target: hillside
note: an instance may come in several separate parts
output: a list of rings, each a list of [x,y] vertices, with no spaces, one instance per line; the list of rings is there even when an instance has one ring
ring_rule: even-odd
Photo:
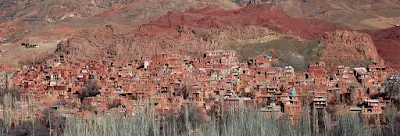
[[[0,63],[14,65],[38,62],[55,55],[57,41],[63,40],[61,48],[57,53],[65,54],[69,59],[74,61],[107,58],[113,58],[126,60],[133,59],[139,56],[147,56],[162,52],[172,52],[183,51],[196,52],[208,50],[223,49],[227,47],[260,44],[279,39],[287,39],[296,41],[319,40],[324,41],[324,33],[338,30],[361,29],[369,28],[370,29],[385,28],[390,26],[378,24],[388,20],[392,23],[396,23],[398,1],[392,0],[382,0],[334,1],[330,0],[312,1],[287,0],[283,1],[276,0],[270,4],[260,4],[242,7],[228,0],[193,0],[189,2],[181,0],[145,1],[141,0],[135,1],[90,0],[79,1],[75,0],[67,2],[59,0],[39,1],[4,1],[0,8]],[[390,57],[385,57],[384,50],[391,50],[392,47],[376,45],[379,55],[392,66],[396,60]],[[43,45],[39,48],[29,49],[19,46],[22,43],[35,43]],[[368,42],[368,46],[381,42],[385,37],[373,36],[373,42]],[[348,46],[338,41],[332,41],[333,48]],[[373,25],[365,25],[362,21],[367,19],[372,20]],[[338,54],[333,50],[325,50],[326,54]],[[317,48],[331,47],[323,43]],[[360,52],[355,52],[356,58],[360,58]],[[357,40],[349,36],[347,40]],[[374,23],[377,17],[379,23]],[[351,50],[356,46],[351,45]],[[378,33],[374,31],[369,34]]]
[[[388,28],[394,26],[391,24],[400,24],[400,0],[253,0],[257,3],[269,2],[273,3],[284,10],[287,14],[293,17],[304,18],[312,18],[321,19],[337,23],[343,24],[354,29],[379,29]],[[251,0],[236,0],[241,4],[249,2]]]
[[[64,46],[72,60],[79,59],[92,59],[104,57],[127,59],[133,59],[125,56],[132,56],[150,55],[161,52],[190,51],[203,51],[207,50],[220,49],[229,45],[252,41],[265,42],[265,38],[284,37],[290,37],[293,39],[315,39],[321,37],[324,32],[347,28],[337,24],[327,22],[322,20],[293,18],[286,15],[280,10],[268,4],[262,5],[256,5],[234,10],[227,10],[210,7],[196,10],[190,10],[183,12],[169,12],[165,15],[147,24],[141,25],[137,30],[126,33],[121,31],[121,27],[110,25],[95,31],[85,31],[72,37],[68,44]]]
[[[51,55],[56,48],[54,44],[50,48],[34,49],[25,49],[19,46],[22,42],[29,43],[44,44],[49,42],[51,43],[71,37],[84,31],[91,31],[96,30],[110,24],[121,27],[120,31],[129,32],[133,31],[143,24],[147,23],[151,20],[155,20],[169,11],[183,11],[194,8],[215,7],[223,9],[234,9],[239,7],[235,4],[226,0],[189,0],[191,1],[183,0],[134,0],[122,0],[118,1],[110,0],[73,0],[69,1],[57,0],[37,1],[15,0],[2,1],[0,8],[0,64],[10,64],[14,65],[35,59],[39,60],[44,57]],[[22,54],[30,54],[28,55],[20,55]]]
[[[384,60],[378,55],[376,47],[374,45],[372,38],[367,34],[361,33],[354,31],[336,31],[334,32],[330,32],[324,34],[322,42],[323,42],[321,49],[322,49],[321,60],[329,62],[335,66],[339,65],[343,65],[355,67],[365,66],[373,64],[384,65]]]
[[[379,55],[385,60],[386,64],[390,65],[393,68],[400,70],[400,61],[399,57],[400,51],[400,27],[393,27],[387,29],[379,30],[370,32],[371,35],[378,52]]]

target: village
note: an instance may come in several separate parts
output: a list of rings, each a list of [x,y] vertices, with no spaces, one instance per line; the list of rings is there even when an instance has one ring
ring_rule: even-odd
[[[141,57],[135,60],[128,61],[108,60],[93,61],[78,63],[70,63],[62,56],[47,61],[42,64],[21,66],[16,72],[9,72],[0,78],[0,87],[15,90],[20,96],[19,104],[27,108],[34,104],[35,116],[41,116],[46,108],[54,108],[65,116],[79,116],[83,117],[100,116],[114,112],[121,113],[125,116],[134,116],[138,109],[142,108],[146,103],[153,103],[157,114],[169,114],[178,112],[181,108],[188,104],[198,108],[205,114],[216,113],[239,107],[255,107],[268,116],[279,116],[287,114],[292,122],[300,118],[303,107],[312,107],[312,111],[324,113],[334,107],[344,111],[363,115],[367,119],[378,116],[384,112],[387,103],[390,103],[390,99],[382,95],[385,89],[382,83],[394,72],[385,66],[371,65],[364,67],[351,68],[344,66],[337,66],[334,71],[327,71],[325,62],[316,62],[310,65],[306,71],[296,71],[292,66],[278,67],[272,66],[273,62],[278,60],[267,54],[260,55],[250,58],[246,62],[240,63],[234,50],[216,50],[205,52],[201,54],[189,53],[162,53],[149,57]],[[23,113],[27,110],[22,108],[14,114],[16,118],[23,120]],[[11,69],[2,65],[1,71],[5,73]],[[86,89],[92,91],[83,95],[82,91]],[[317,114],[317,116],[325,116],[325,114]]]

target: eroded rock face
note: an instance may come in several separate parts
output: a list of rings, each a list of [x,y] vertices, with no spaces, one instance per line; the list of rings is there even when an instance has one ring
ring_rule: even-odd
[[[200,51],[220,49],[234,42],[264,42],[270,38],[267,36],[287,36],[298,37],[302,39],[313,39],[321,37],[324,32],[340,29],[347,29],[339,25],[320,20],[292,18],[286,15],[280,10],[268,4],[262,5],[250,6],[235,10],[228,10],[216,9],[211,7],[197,10],[190,10],[183,12],[170,12],[163,16],[147,24],[142,25],[137,29],[132,31],[124,32],[125,28],[118,28],[118,26],[106,27],[99,30],[82,32],[72,37],[70,47],[66,49],[70,52],[72,58],[83,59],[98,59],[103,57],[126,58],[136,56],[151,55],[162,52],[193,51]]]
[[[350,31],[344,30],[340,31],[339,31],[325,33],[323,37],[323,42],[321,45],[322,50],[321,59],[322,60],[335,65],[350,65],[355,66],[375,63],[378,64],[384,64],[383,60],[378,54],[373,42],[371,38],[368,34],[361,33],[354,31]]]
[[[262,41],[269,37],[273,38],[280,35],[262,27],[251,26],[239,27],[229,27],[221,29],[216,28],[214,29],[209,29],[186,27],[182,27],[181,34],[174,29],[164,29],[168,33],[162,34],[144,34],[139,32],[125,33],[120,33],[120,28],[109,25],[96,31],[83,31],[79,34],[72,37],[68,43],[63,43],[64,54],[72,60],[92,60],[106,58],[113,58],[126,60],[135,59],[139,56],[148,56],[164,52],[176,52],[180,51],[191,52],[200,52],[202,51],[219,49],[232,43],[239,43],[244,41],[249,42],[264,42]]]

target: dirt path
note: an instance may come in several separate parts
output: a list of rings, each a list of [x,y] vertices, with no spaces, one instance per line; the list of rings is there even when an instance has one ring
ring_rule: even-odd
[[[394,24],[400,24],[400,18],[389,18],[382,17],[378,18],[374,18],[368,19],[361,21],[361,23],[375,28],[378,29],[384,29],[389,28],[394,26]]]

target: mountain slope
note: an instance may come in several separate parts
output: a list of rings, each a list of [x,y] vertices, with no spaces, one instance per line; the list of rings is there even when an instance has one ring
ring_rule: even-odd
[[[379,30],[370,32],[371,35],[377,49],[379,55],[384,59],[385,59],[386,64],[397,70],[400,70],[400,56],[399,58],[400,50],[400,27],[393,27],[387,29]]]
[[[239,8],[237,5],[227,0],[161,0],[94,0],[72,0],[68,1],[60,0],[3,0],[0,6],[0,64],[11,64],[15,65],[19,63],[23,63],[33,58],[38,59],[51,55],[55,49],[55,45],[49,48],[33,49],[24,49],[19,46],[22,42],[43,45],[46,43],[56,43],[56,41],[65,39],[84,31],[94,31],[112,23],[114,27],[120,26],[120,31],[126,33],[134,31],[141,25],[147,23],[151,20],[156,19],[170,11],[183,11],[194,8],[215,7],[223,9]],[[29,56],[22,56],[19,54],[29,54]]]
[[[256,41],[263,42],[262,38],[275,37],[281,37],[286,36],[295,39],[298,37],[302,39],[312,39],[319,38],[325,32],[340,29],[346,29],[345,27],[335,24],[320,20],[292,18],[286,15],[280,10],[268,4],[258,5],[235,10],[226,10],[215,8],[207,8],[196,10],[190,10],[183,12],[169,12],[165,15],[147,24],[141,25],[138,30],[127,32],[123,32],[124,27],[109,25],[107,27],[94,31],[86,31],[82,34],[74,35],[68,44],[64,46],[71,59],[96,59],[104,57],[127,59],[133,59],[125,56],[133,56],[150,55],[161,52],[192,51],[202,51],[207,50],[220,49],[226,46],[230,43],[235,44],[239,41]]]
[[[294,17],[303,18],[312,18],[321,19],[337,23],[343,24],[354,29],[375,29],[388,28],[392,26],[391,24],[395,23],[400,24],[400,0],[254,0],[258,3],[267,2],[273,3],[284,10],[287,14]],[[251,0],[236,0],[240,3],[247,2]]]

